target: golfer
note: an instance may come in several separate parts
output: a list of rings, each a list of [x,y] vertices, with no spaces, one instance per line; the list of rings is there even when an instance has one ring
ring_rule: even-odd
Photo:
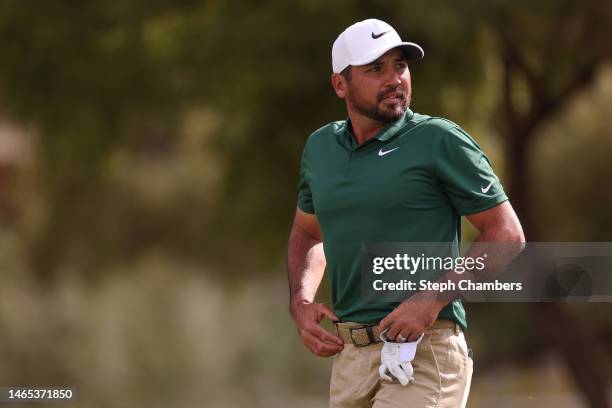
[[[288,268],[290,292],[290,310],[302,341],[309,350],[319,356],[334,356],[330,388],[330,407],[462,407],[466,405],[472,374],[472,363],[463,333],[467,327],[465,311],[459,299],[371,303],[362,297],[360,248],[364,242],[460,242],[461,217],[465,216],[479,232],[477,242],[524,242],[520,224],[488,159],[479,146],[460,126],[448,120],[415,113],[410,109],[412,85],[408,62],[422,59],[425,54],[419,45],[403,41],[390,25],[380,20],[370,19],[351,25],[333,43],[331,84],[337,96],[345,101],[348,119],[328,124],[311,134],[306,143],[302,155],[297,209],[288,244]],[[325,270],[331,283],[333,308],[314,300]],[[325,316],[336,323],[335,335],[319,326]]]

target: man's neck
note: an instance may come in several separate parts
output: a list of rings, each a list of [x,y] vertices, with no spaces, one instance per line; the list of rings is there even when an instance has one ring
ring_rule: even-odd
[[[349,113],[349,117],[351,124],[352,128],[352,132],[358,145],[360,145],[364,143],[370,139],[381,129],[386,125],[386,123],[374,120],[364,116],[357,114],[353,114]]]

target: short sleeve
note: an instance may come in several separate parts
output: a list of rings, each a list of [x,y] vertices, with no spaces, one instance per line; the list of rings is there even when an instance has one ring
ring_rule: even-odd
[[[441,137],[437,153],[436,168],[436,174],[441,185],[452,204],[461,215],[473,214],[492,208],[508,199],[498,178],[495,174],[487,157],[476,142],[460,127],[456,126],[445,131]]]
[[[298,187],[298,207],[303,211],[310,214],[314,214],[315,213],[310,185],[307,178],[307,152],[305,146],[302,156],[300,170],[300,175]]]

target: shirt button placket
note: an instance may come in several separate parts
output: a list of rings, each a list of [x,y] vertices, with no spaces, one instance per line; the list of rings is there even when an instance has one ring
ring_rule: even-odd
[[[351,161],[353,160],[354,152],[352,149],[349,153],[346,165],[346,170],[345,175],[348,177],[350,173],[350,171]]]

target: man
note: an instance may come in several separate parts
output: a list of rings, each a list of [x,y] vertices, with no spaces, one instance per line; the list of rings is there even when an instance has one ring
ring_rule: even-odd
[[[332,48],[332,84],[337,96],[345,101],[349,119],[329,124],[308,137],[302,157],[298,206],[289,240],[288,259],[291,313],[303,342],[310,351],[319,356],[335,355],[330,386],[330,406],[335,407],[465,407],[473,368],[463,334],[467,326],[464,309],[459,299],[415,301],[415,297],[400,303],[371,303],[361,296],[360,249],[364,242],[460,242],[460,217],[465,216],[479,231],[478,242],[523,242],[524,238],[520,224],[488,160],[475,141],[457,125],[446,120],[413,113],[409,108],[411,100],[411,79],[407,61],[421,59],[424,54],[420,46],[402,41],[394,29],[380,20],[370,19],[352,25],[339,35]],[[412,382],[405,386],[396,381],[382,381],[379,375],[381,360],[381,331],[392,342],[414,341],[420,338],[412,364],[414,372]],[[325,269],[331,282],[333,309],[314,300]],[[331,334],[319,325],[324,316],[336,322],[337,335]]]

